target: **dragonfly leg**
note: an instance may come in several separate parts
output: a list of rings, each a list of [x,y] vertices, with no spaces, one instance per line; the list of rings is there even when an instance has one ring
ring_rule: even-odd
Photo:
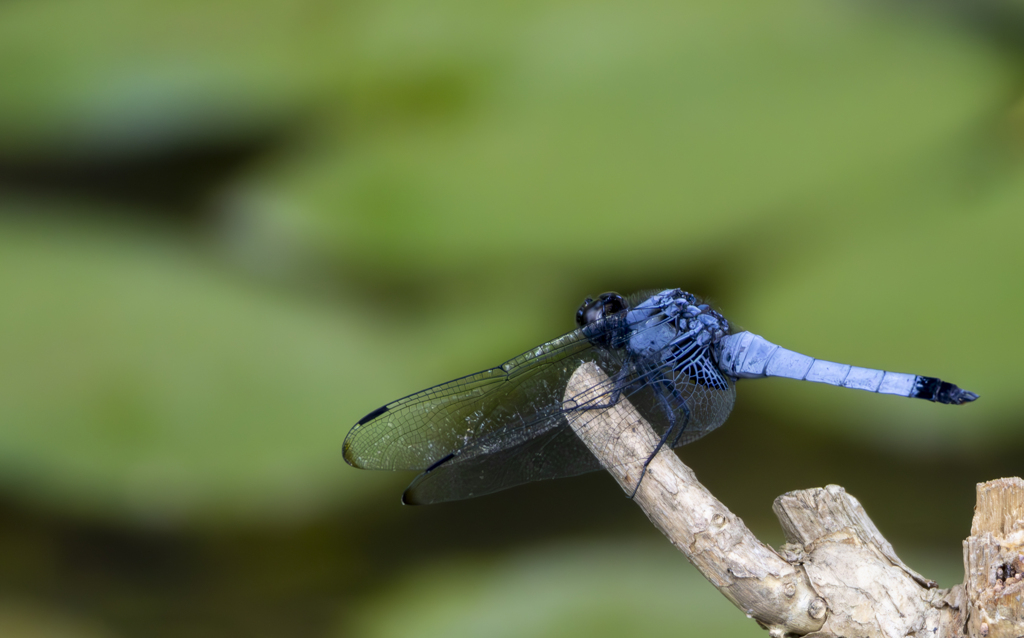
[[[628,498],[632,500],[635,496],[643,479],[646,475],[647,470],[649,465],[653,459],[661,449],[674,428],[675,426],[673,423],[665,432],[652,453],[645,461],[642,467],[641,473],[632,492]]]
[[[670,447],[675,447],[685,430],[690,418],[690,412],[684,399],[677,393],[669,380],[661,378],[650,385],[658,397],[668,419],[669,424],[655,448],[643,464],[641,474],[632,493],[629,498],[633,499],[638,491],[640,484],[645,476],[649,465],[675,430],[676,434]],[[677,413],[673,409],[663,385],[671,387],[670,391],[681,403],[685,418],[682,424],[678,424]]]
[[[608,398],[606,402],[596,403],[589,403],[569,409],[563,409],[564,412],[583,411],[607,409],[615,406],[619,401],[623,392],[623,382],[627,378],[629,371],[628,367],[624,365],[620,369],[612,378],[612,391],[608,394]]]
[[[673,448],[677,447],[680,439],[685,431],[687,425],[690,419],[691,413],[684,400],[682,407],[685,417],[684,421],[671,445],[672,449]]]
[[[643,463],[637,483],[633,488],[633,494],[630,495],[630,500],[637,496],[637,491],[640,490],[640,483],[643,482],[643,477],[647,475],[647,467],[654,458],[662,449],[669,437],[676,428],[676,414],[669,403],[669,397],[665,395],[665,391],[662,387],[662,383],[667,383],[668,379],[658,379],[649,385],[657,396],[658,401],[664,410],[666,415],[669,419],[669,427],[665,428],[665,434],[662,434],[662,438],[654,445],[654,449]]]

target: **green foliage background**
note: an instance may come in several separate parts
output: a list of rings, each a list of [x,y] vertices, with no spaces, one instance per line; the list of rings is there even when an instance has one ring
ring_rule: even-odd
[[[425,508],[399,506],[404,476],[358,472],[343,464],[339,446],[349,426],[374,407],[426,386],[490,366],[567,331],[584,295],[677,286],[710,298],[734,324],[820,358],[943,377],[981,394],[981,401],[959,409],[779,380],[744,382],[728,426],[680,452],[705,483],[765,540],[781,543],[770,500],[787,490],[838,483],[857,496],[910,565],[948,586],[960,580],[960,540],[968,533],[975,482],[1021,473],[1024,274],[1024,10],[1011,0],[942,5],[806,0],[467,2],[280,0],[16,0],[0,4],[0,636],[463,636],[763,635],[679,557],[603,474],[527,487],[472,501]]]

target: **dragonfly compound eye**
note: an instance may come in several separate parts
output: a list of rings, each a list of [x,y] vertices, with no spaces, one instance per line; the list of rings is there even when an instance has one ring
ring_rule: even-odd
[[[575,320],[578,327],[582,327],[588,323],[587,317],[589,310],[594,303],[594,299],[587,297],[581,305],[576,314]]]
[[[594,300],[588,297],[581,306],[576,314],[576,322],[578,327],[583,327],[591,324],[605,317],[616,313],[626,309],[627,305],[624,298],[616,292],[608,292],[600,295],[598,299]]]

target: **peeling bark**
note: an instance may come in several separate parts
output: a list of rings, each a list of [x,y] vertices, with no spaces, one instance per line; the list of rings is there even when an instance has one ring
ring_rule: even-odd
[[[965,584],[970,606],[969,632],[972,638],[1012,638],[1024,635],[1024,613],[1022,609],[1024,560],[1024,481],[1014,476],[977,485],[977,499],[970,537],[964,541]]]

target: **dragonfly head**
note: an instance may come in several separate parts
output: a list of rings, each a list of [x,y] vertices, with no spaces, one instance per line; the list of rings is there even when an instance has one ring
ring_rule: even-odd
[[[629,308],[624,297],[614,292],[607,292],[600,295],[597,301],[587,297],[576,313],[576,323],[579,328],[592,324],[606,317]]]

